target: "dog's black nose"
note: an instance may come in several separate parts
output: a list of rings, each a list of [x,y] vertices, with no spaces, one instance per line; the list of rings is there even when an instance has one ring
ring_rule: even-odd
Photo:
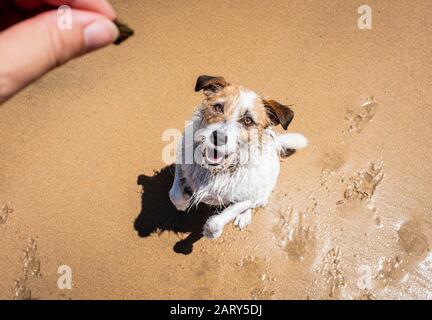
[[[226,144],[227,142],[227,137],[224,132],[216,130],[214,131],[213,131],[211,135],[211,139],[212,143],[216,146],[221,146]]]

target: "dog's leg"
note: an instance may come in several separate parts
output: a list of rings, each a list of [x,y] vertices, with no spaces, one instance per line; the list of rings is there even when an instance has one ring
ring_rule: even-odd
[[[185,194],[184,187],[182,183],[182,170],[180,166],[181,165],[176,165],[175,170],[175,175],[173,184],[170,191],[169,190],[169,195],[171,202],[176,206],[177,210],[184,211],[189,207],[190,203],[190,197],[186,195]]]
[[[246,228],[252,221],[252,209],[248,209],[237,216],[234,221],[234,225],[238,226],[240,230],[242,230]]]
[[[213,216],[208,219],[204,227],[203,233],[206,237],[211,239],[218,238],[222,233],[223,229],[226,224],[234,219],[239,215],[244,212],[248,211],[248,210],[253,208],[253,203],[250,201],[244,201],[242,202],[236,203],[230,206],[223,211],[219,214]]]

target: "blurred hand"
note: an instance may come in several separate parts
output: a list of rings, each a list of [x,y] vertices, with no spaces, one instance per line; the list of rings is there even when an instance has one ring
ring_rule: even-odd
[[[110,44],[118,37],[118,30],[112,21],[117,15],[107,0],[8,0],[0,2],[0,104],[24,87],[50,70],[74,58]],[[57,9],[63,3],[71,7],[71,28],[59,28],[58,21],[60,16]]]

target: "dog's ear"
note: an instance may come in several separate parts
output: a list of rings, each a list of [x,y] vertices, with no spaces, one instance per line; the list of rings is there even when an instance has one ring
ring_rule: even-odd
[[[208,96],[217,92],[218,91],[222,90],[224,88],[228,85],[227,81],[222,77],[218,77],[205,75],[200,75],[202,76],[199,76],[196,83],[195,90],[197,92],[203,90],[204,90],[204,94]]]
[[[272,125],[275,126],[281,124],[284,130],[287,130],[288,126],[291,122],[293,120],[294,114],[293,110],[288,107],[281,104],[275,101],[271,100],[262,100],[267,113]]]

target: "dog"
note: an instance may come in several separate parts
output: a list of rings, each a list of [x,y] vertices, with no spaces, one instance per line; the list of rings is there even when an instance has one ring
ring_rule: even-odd
[[[211,239],[220,237],[226,224],[234,220],[235,225],[243,229],[251,223],[253,209],[265,206],[276,184],[280,169],[280,160],[294,152],[307,146],[308,141],[301,133],[279,134],[272,128],[280,124],[285,131],[295,115],[291,108],[272,100],[265,99],[256,93],[244,87],[230,84],[222,77],[202,75],[196,81],[195,92],[203,91],[204,99],[196,109],[177,148],[174,182],[169,192],[170,199],[178,210],[183,211],[201,202],[222,208],[221,212],[210,217],[206,222],[203,229],[203,235]]]

